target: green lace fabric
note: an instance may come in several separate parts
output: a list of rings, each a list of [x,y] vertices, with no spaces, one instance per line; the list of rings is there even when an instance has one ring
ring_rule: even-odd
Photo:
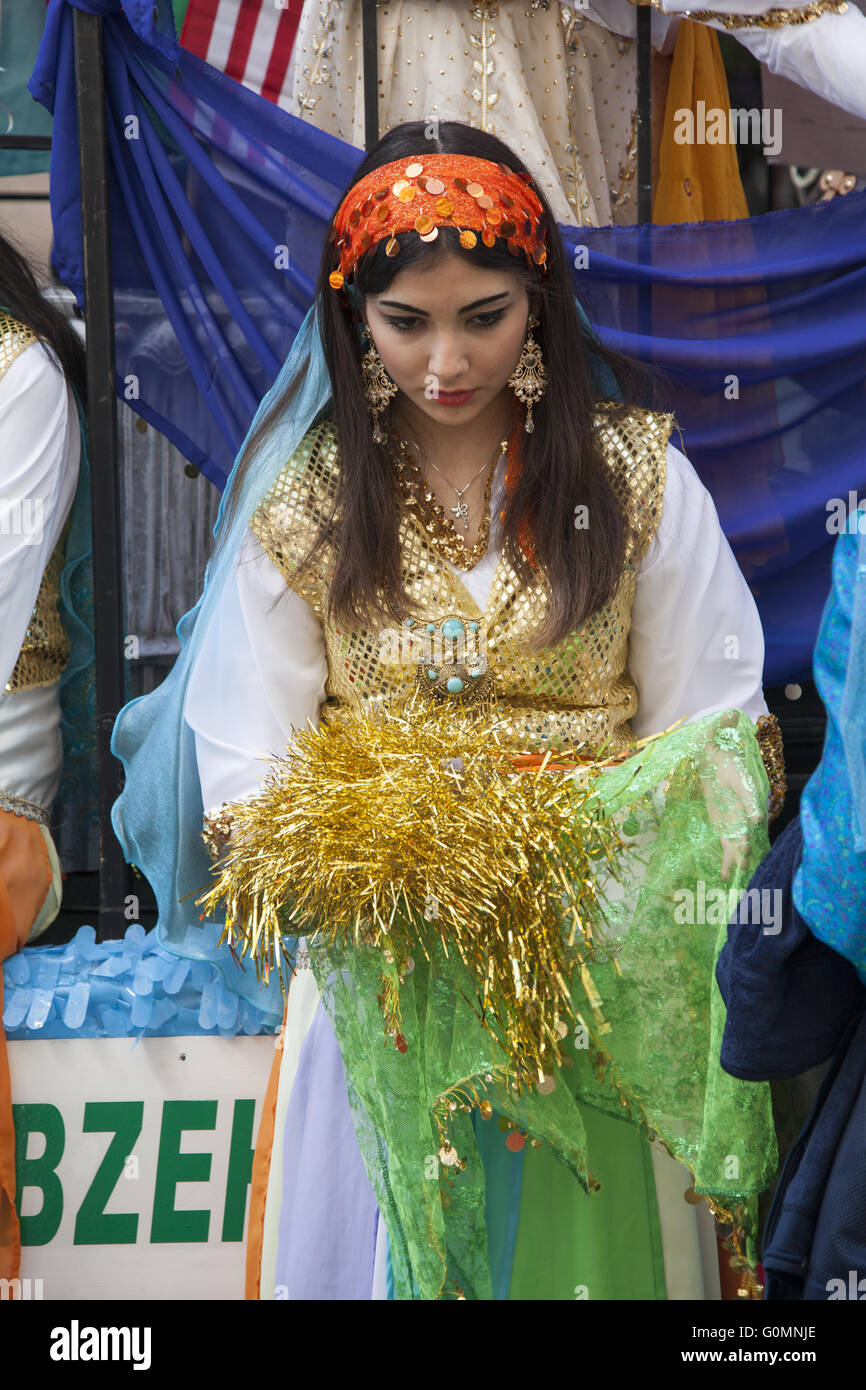
[[[758,1197],[775,1176],[777,1152],[768,1085],[736,1081],[719,1064],[725,1010],[715,980],[715,965],[735,904],[767,850],[768,783],[751,719],[733,709],[675,729],[598,776],[594,793],[624,841],[604,882],[605,919],[597,924],[601,957],[570,980],[574,1009],[580,1020],[561,1065],[540,1089],[518,1091],[501,1078],[508,1059],[469,1005],[475,991],[464,968],[441,949],[429,963],[419,959],[400,990],[405,1053],[385,1039],[377,995],[381,988],[380,958],[373,950],[310,944],[310,961],[341,1048],[361,1152],[387,1227],[397,1298],[491,1298],[483,1170],[468,1106],[485,1101],[529,1137],[549,1145],[593,1199],[593,1157],[576,1100],[638,1127],[685,1164],[719,1216],[733,1225],[744,1257],[754,1263]],[[450,1141],[462,1166],[440,1161],[441,1135],[433,1112],[445,1096],[450,1122]]]

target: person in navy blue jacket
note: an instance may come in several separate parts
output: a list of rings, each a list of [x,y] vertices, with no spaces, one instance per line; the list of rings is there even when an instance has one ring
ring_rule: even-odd
[[[750,888],[775,894],[772,929],[743,910],[733,917],[716,975],[728,1012],[721,1057],[723,1068],[740,1079],[771,1081],[781,1149],[791,1144],[785,1130],[806,1096],[814,1102],[787,1155],[764,1229],[762,1247],[766,1299],[866,1300],[866,842],[866,776],[864,770],[866,711],[866,511],[855,512],[835,548],[832,587],[824,611],[814,658],[815,680],[828,714],[823,758],[802,795],[801,812],[781,834],[752,879]]]

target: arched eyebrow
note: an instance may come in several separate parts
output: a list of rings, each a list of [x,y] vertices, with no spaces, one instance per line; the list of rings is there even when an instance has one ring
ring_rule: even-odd
[[[498,294],[489,296],[475,301],[459,309],[458,313],[466,313],[485,305],[502,299],[508,296],[508,291],[503,291]],[[411,312],[417,315],[426,317],[430,315],[427,311],[398,301],[386,300],[379,300],[379,307],[391,307]]]

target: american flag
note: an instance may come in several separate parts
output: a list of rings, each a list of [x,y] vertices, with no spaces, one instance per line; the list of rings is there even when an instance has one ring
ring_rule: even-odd
[[[181,34],[182,45],[215,67],[278,105],[286,105],[285,96],[290,75],[290,61],[304,0],[190,0]]]

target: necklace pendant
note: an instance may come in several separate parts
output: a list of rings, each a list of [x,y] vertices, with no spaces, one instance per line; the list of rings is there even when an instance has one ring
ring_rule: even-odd
[[[468,505],[465,501],[460,500],[457,505],[450,509],[457,519],[464,519],[468,517]],[[466,524],[468,527],[468,520]]]

